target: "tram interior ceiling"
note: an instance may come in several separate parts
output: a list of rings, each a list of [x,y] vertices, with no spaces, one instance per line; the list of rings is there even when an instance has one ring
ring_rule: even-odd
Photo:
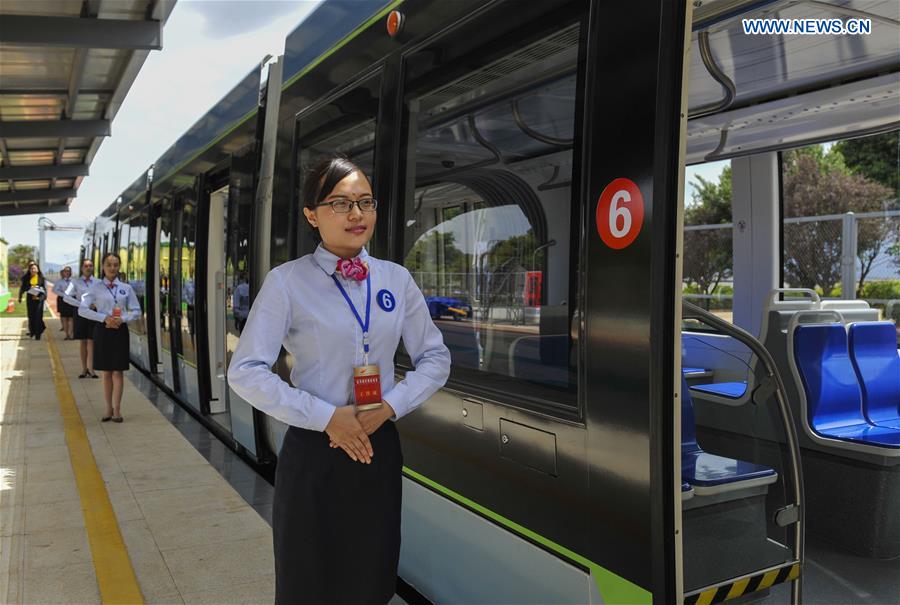
[[[0,5],[0,216],[68,212],[104,138],[112,135],[112,122],[149,53],[162,48],[162,30],[177,0],[91,0],[77,1],[55,0],[4,0]]]
[[[900,128],[900,55],[897,51],[897,40],[900,36],[900,4],[893,2],[826,2],[810,0],[778,0],[753,4],[749,11],[732,16],[717,16],[713,11],[718,3],[710,2],[694,12],[689,88],[687,163],[692,164],[835,140],[841,138],[886,132]],[[849,17],[872,19],[872,33],[858,36],[748,35],[743,32],[742,20],[751,18],[782,19],[845,19]]]

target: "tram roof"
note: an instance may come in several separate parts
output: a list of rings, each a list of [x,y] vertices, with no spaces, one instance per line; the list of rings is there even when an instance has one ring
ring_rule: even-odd
[[[0,5],[0,163],[0,215],[67,212],[104,138],[111,135],[111,124],[150,51],[161,49],[163,28],[177,0],[85,0],[81,2],[66,0],[4,0]]]

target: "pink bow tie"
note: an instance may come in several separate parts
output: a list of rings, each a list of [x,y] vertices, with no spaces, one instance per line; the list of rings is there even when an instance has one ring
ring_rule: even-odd
[[[352,279],[358,281],[362,281],[367,278],[369,269],[365,262],[356,257],[352,259],[338,259],[336,269],[345,279]]]

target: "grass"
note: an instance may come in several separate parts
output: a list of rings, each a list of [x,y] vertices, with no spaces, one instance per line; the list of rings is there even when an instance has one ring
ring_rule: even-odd
[[[0,317],[5,318],[27,318],[27,305],[23,297],[22,303],[16,302],[15,305],[15,309],[13,313],[8,313],[5,311],[6,307],[0,308]],[[44,313],[44,318],[51,318],[52,316],[45,304]],[[10,300],[17,301],[14,297]]]

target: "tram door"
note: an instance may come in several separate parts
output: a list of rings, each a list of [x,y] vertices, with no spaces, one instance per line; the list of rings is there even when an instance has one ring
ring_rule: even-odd
[[[230,319],[225,281],[226,268],[225,253],[225,241],[227,237],[228,221],[227,223],[229,187],[225,186],[211,193],[209,200],[209,249],[207,265],[207,302],[208,306],[207,321],[210,339],[208,352],[210,373],[210,390],[209,415],[218,423],[230,430],[230,422],[227,397],[226,364],[225,354],[226,348],[226,325]]]
[[[173,204],[171,198],[166,198],[159,208],[155,256],[157,260],[158,304],[157,302],[156,334],[158,361],[162,367],[164,384],[173,391],[177,391],[176,374],[174,365],[171,310],[172,306],[171,277],[173,273],[173,250],[172,246],[173,234]]]
[[[178,391],[186,402],[198,411],[200,410],[200,394],[198,380],[198,348],[196,327],[199,319],[195,304],[197,266],[196,262],[197,206],[194,190],[186,188],[182,190],[176,199],[174,221],[173,272],[170,286],[172,330]]]
[[[208,365],[210,390],[209,416],[228,430],[241,445],[255,455],[256,449],[252,407],[229,388],[227,381],[227,367],[236,349],[250,310],[250,289],[249,256],[253,208],[253,170],[255,154],[251,152],[233,159],[227,185],[211,192],[209,199],[209,217],[207,275],[207,326],[210,344]]]

